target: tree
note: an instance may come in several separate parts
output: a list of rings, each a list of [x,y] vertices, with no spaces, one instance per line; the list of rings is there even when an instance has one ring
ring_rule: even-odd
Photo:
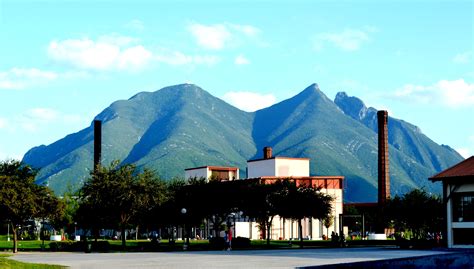
[[[37,171],[29,166],[19,161],[14,160],[0,161],[0,218],[8,223],[12,226],[13,238],[13,252],[17,253],[17,238],[18,228],[25,222],[36,217],[50,217],[58,211],[59,201],[46,186],[38,186],[34,181]]]
[[[78,209],[79,204],[78,203],[78,198],[75,193],[71,192],[66,192],[60,200],[64,205],[64,211],[62,215],[59,215],[59,218],[53,218],[53,226],[57,228],[62,228],[64,231],[64,227],[70,228],[69,229],[69,234],[71,231],[71,227],[75,228],[77,220],[75,218],[76,212]]]
[[[332,212],[331,203],[333,199],[331,196],[321,193],[319,189],[304,185],[296,186],[295,181],[286,179],[280,183],[284,185],[280,193],[281,199],[278,199],[279,204],[277,206],[279,214],[282,217],[292,219],[298,222],[299,237],[301,242],[300,247],[303,247],[302,220],[304,218],[314,218],[322,220]]]
[[[180,212],[181,208],[182,208],[177,199],[179,193],[186,184],[185,179],[175,178],[170,181],[166,182],[165,187],[164,201],[161,204],[157,204],[151,209],[150,213],[146,215],[143,219],[148,228],[155,228],[162,227],[171,228],[170,237],[170,242],[174,241],[174,225],[179,223],[181,213]]]
[[[266,184],[263,182],[253,180],[249,182],[242,197],[247,197],[243,201],[241,208],[244,215],[245,215],[256,220],[256,221],[264,232],[268,245],[270,244],[271,230],[271,226],[274,218],[278,213],[278,199],[280,199],[280,192],[283,186],[279,181],[271,184]]]
[[[334,217],[331,212],[331,214],[329,214],[323,218],[323,224],[325,228],[326,226],[327,232],[327,238],[329,238],[329,227],[333,225],[334,221]]]
[[[443,223],[443,205],[439,196],[429,194],[423,189],[415,189],[401,196],[397,196],[388,202],[384,210],[386,218],[387,216],[386,222],[390,222],[393,220],[397,231],[402,231],[407,232],[409,239],[425,239],[428,232],[434,233],[440,231]]]
[[[177,193],[176,200],[179,209],[186,208],[187,210],[184,221],[188,224],[200,225],[205,218],[212,223],[216,237],[219,237],[221,228],[228,218],[230,214],[239,210],[239,206],[242,199],[241,192],[243,188],[247,183],[243,181],[225,181],[215,180],[207,181],[204,179],[193,179]]]
[[[43,241],[42,248],[44,248],[44,236],[45,238],[44,229],[44,225],[46,218],[50,223],[56,230],[61,230],[61,236],[64,237],[63,224],[64,220],[66,211],[66,205],[62,199],[57,198],[51,190],[43,186],[38,186],[37,195],[36,199],[37,199],[36,203],[39,207],[36,216],[41,219],[41,225],[40,234]]]
[[[80,190],[80,203],[78,211],[82,216],[83,221],[95,230],[95,235],[97,239],[98,225],[92,224],[96,221],[103,226],[107,226],[111,228],[118,226],[121,231],[122,247],[125,248],[126,242],[125,231],[130,225],[140,223],[139,218],[149,212],[155,205],[160,204],[164,199],[164,194],[165,184],[160,180],[156,176],[153,172],[146,170],[139,173],[134,165],[128,164],[120,166],[118,161],[114,161],[107,167],[100,166],[91,172],[91,176]],[[95,215],[90,215],[92,211]]]

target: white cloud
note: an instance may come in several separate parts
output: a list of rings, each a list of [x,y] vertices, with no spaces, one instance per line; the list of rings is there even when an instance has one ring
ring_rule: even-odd
[[[52,124],[74,125],[78,123],[83,123],[83,120],[81,116],[73,114],[66,114],[51,108],[43,108],[39,107],[30,109],[14,117],[14,121],[18,123],[18,125],[22,130],[34,133],[43,130]],[[6,126],[6,128],[10,128],[10,131],[15,131],[17,127],[15,126]]]
[[[399,99],[410,101],[425,103],[437,103],[449,107],[472,106],[474,105],[474,84],[467,83],[462,79],[457,80],[442,80],[432,85],[427,86],[421,85],[406,84],[395,92],[392,96]]]
[[[221,24],[213,25],[208,26],[200,24],[193,24],[189,26],[189,30],[196,40],[199,45],[205,48],[218,50],[223,48],[225,44],[231,38],[231,34],[228,30],[227,27]]]
[[[241,54],[242,55],[238,55],[235,59],[234,63],[237,65],[245,65],[250,64],[250,62],[245,56]]]
[[[157,62],[172,65],[187,65],[191,64],[206,65],[214,65],[221,61],[219,57],[212,55],[188,55],[182,52],[163,48],[159,48],[152,51],[141,45],[136,44],[138,40],[134,38],[117,35],[107,35],[99,38],[95,41],[88,39],[69,39],[61,41],[52,41],[49,46],[49,55],[57,61],[64,62],[83,69],[101,70],[105,71],[110,70],[128,70],[135,71],[143,68],[153,62]]]
[[[71,71],[60,73],[52,71],[48,71],[42,70],[35,68],[20,68],[16,67],[6,71],[0,71],[0,89],[11,90],[18,90],[41,85],[61,79],[87,78],[90,75],[86,72],[82,71]]]
[[[177,66],[179,65],[200,64],[209,65],[209,66],[217,64],[220,60],[220,58],[216,56],[212,55],[187,55],[183,53],[178,51],[174,51],[166,49],[162,49],[155,55],[154,60],[159,62]]]
[[[207,49],[218,50],[224,49],[227,45],[236,46],[241,43],[243,38],[255,38],[260,32],[259,28],[249,25],[245,25],[231,24],[227,23],[210,25],[205,25],[197,23],[193,23],[188,26],[188,29],[196,40],[197,44],[202,47]]]
[[[47,108],[34,108],[25,112],[21,115],[18,118],[19,125],[25,130],[31,132],[36,132],[41,127],[58,119],[59,113],[53,109]]]
[[[133,45],[137,40],[130,37],[115,35],[100,36],[97,41],[86,38],[80,39],[69,39],[57,41],[51,41],[48,47],[48,53],[51,58],[59,62],[67,63],[80,68],[98,70],[111,70],[115,69],[124,70],[136,70],[144,67],[152,57],[152,53],[146,49],[141,45]]]
[[[346,29],[341,32],[336,32],[329,33],[329,32],[317,34],[314,41],[313,45],[314,49],[318,51],[322,49],[325,43],[329,43],[343,50],[348,51],[355,51],[359,49],[364,44],[370,41],[370,34],[379,31],[374,27],[368,26],[361,29]]]
[[[472,156],[472,155],[469,149],[467,148],[457,148],[456,150],[462,157],[467,158]]]
[[[45,71],[34,68],[20,68],[14,67],[7,71],[0,72],[0,89],[22,89],[32,85],[44,83],[50,81],[56,80],[59,76],[59,74],[51,71]]]
[[[228,92],[223,96],[223,100],[242,110],[250,112],[258,110],[263,108],[268,107],[276,103],[276,97],[272,94],[261,94],[253,92],[242,91],[240,92]]]
[[[229,24],[229,27],[235,30],[236,31],[241,33],[248,37],[254,37],[258,35],[261,31],[261,30],[256,27],[249,25],[243,25],[233,24]]]
[[[472,135],[467,138],[467,142],[465,142],[461,148],[456,148],[456,151],[461,154],[465,159],[474,155],[474,135]]]
[[[35,108],[27,111],[25,114],[27,117],[34,120],[49,121],[55,120],[58,116],[59,113],[56,111],[52,109],[48,108]]]
[[[453,58],[453,62],[459,64],[466,64],[470,62],[471,61],[472,53],[471,51],[467,51],[469,52],[460,53],[454,56]]]
[[[138,68],[146,65],[152,55],[152,53],[147,50],[142,46],[136,46],[131,48],[130,48],[123,51],[122,55],[118,58],[118,69]]]
[[[102,43],[120,46],[121,47],[135,44],[139,42],[139,39],[134,37],[126,36],[114,33],[110,34],[104,35],[98,37],[97,42]]]

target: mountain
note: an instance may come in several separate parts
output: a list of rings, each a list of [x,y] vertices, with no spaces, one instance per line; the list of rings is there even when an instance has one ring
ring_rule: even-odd
[[[116,159],[135,164],[139,167],[155,169],[162,178],[182,177],[186,168],[208,165],[238,166],[244,172],[246,167],[246,160],[261,157],[261,149],[265,146],[272,146],[274,155],[311,158],[311,175],[345,175],[345,201],[376,201],[377,163],[377,133],[376,110],[365,106],[361,100],[339,92],[333,102],[320,90],[317,84],[312,84],[296,96],[264,109],[251,113],[242,111],[211,95],[195,85],[183,84],[164,88],[155,92],[142,92],[129,99],[115,102],[94,118],[103,121],[102,162],[107,164]],[[439,186],[430,183],[425,179],[463,159],[459,154],[447,146],[438,145],[420,132],[417,127],[401,120],[389,118],[390,170],[392,195],[405,192],[412,188],[424,186],[429,190],[439,192]],[[92,167],[93,149],[93,124],[89,127],[46,146],[35,147],[25,154],[23,161],[41,169],[37,179],[37,183],[46,183],[59,194],[70,188],[75,189],[79,188]]]
[[[390,168],[390,174],[391,180],[396,192],[405,193],[409,185],[402,185],[397,188],[397,184],[402,183],[399,181],[412,181],[416,186],[423,187],[430,191],[441,193],[441,184],[427,184],[426,179],[434,174],[433,171],[441,171],[459,162],[464,159],[460,154],[450,147],[446,145],[439,145],[423,134],[417,126],[396,118],[389,117],[388,124],[388,133]],[[350,97],[344,92],[339,92],[336,96],[334,102],[344,113],[373,131],[377,133],[377,109],[370,107],[368,109],[362,101],[356,97]]]

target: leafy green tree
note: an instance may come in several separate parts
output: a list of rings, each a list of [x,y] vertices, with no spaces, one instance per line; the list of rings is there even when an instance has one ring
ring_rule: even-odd
[[[330,214],[329,214],[323,218],[323,224],[325,228],[326,226],[327,232],[327,236],[329,239],[329,227],[331,227],[333,225],[334,221],[334,217],[331,212]]]
[[[208,181],[201,179],[195,179],[189,181],[187,185],[185,186],[177,193],[176,204],[180,208],[185,208],[187,209],[184,221],[188,224],[200,225],[205,218],[212,223],[216,237],[219,237],[221,228],[228,218],[231,213],[238,211],[240,201],[243,196],[238,196],[242,188],[246,183],[243,181],[226,181],[214,180]]]
[[[50,217],[61,210],[58,200],[50,190],[45,186],[38,186],[34,181],[37,171],[29,166],[19,161],[14,160],[0,161],[0,218],[11,225],[13,234],[13,252],[17,253],[17,240],[18,228],[25,222],[33,218],[40,217]]]
[[[113,161],[109,167],[100,166],[91,173],[91,178],[86,181],[80,192],[80,203],[78,211],[83,216],[83,221],[94,229],[97,239],[98,225],[93,224],[95,220],[101,225],[107,227],[107,223],[113,227],[116,226],[121,230],[122,246],[125,249],[126,243],[125,231],[130,225],[140,223],[139,218],[151,211],[154,206],[161,204],[164,199],[165,184],[152,172],[148,170],[139,173],[134,165],[128,164],[120,166],[118,161]]]
[[[408,235],[409,239],[425,239],[428,232],[434,233],[440,231],[443,223],[443,212],[444,208],[440,196],[429,194],[423,189],[415,189],[401,196],[397,196],[389,201],[384,209],[384,214],[386,217],[386,223],[394,221],[395,229]]]
[[[265,237],[269,246],[270,242],[270,238],[271,226],[274,218],[278,213],[278,199],[280,199],[280,193],[282,185],[278,182],[270,184],[254,180],[249,180],[245,190],[241,196],[246,198],[242,199],[243,203],[241,207],[243,214],[251,218],[255,219],[258,224],[265,233]]]
[[[57,226],[62,225],[62,227],[68,227],[69,229],[69,233],[71,233],[71,229],[76,226],[76,221],[75,216],[79,206],[78,200],[78,196],[74,193],[70,192],[66,192],[63,196],[61,200],[65,206],[64,213],[60,219],[58,220],[58,224],[60,225]]]
[[[36,195],[37,195],[36,200],[37,198],[36,205],[38,206],[37,213],[34,217],[40,218],[41,222],[40,237],[43,241],[42,247],[44,247],[44,240],[46,235],[44,233],[44,226],[45,220],[48,220],[51,225],[57,230],[60,230],[62,236],[64,236],[64,232],[62,223],[65,216],[66,211],[66,206],[63,200],[56,197],[52,191],[48,188],[39,186]]]
[[[332,212],[331,203],[333,199],[331,196],[321,193],[319,189],[304,185],[296,186],[296,183],[292,179],[281,181],[282,189],[279,196],[277,208],[280,216],[285,218],[292,219],[298,222],[299,237],[301,242],[300,247],[303,247],[302,222],[301,222],[303,218],[314,218],[322,220]]]
[[[174,241],[174,226],[180,223],[181,219],[180,220],[181,215],[180,211],[182,207],[181,206],[178,201],[178,194],[187,183],[183,179],[179,178],[175,178],[165,183],[164,199],[161,204],[156,204],[151,210],[149,214],[146,214],[143,219],[145,225],[149,228],[170,228],[170,241]]]

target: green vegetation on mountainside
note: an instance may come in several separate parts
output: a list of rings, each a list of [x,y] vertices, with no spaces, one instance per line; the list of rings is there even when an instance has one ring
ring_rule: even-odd
[[[211,95],[195,85],[183,84],[164,88],[158,91],[140,93],[129,99],[115,102],[95,118],[103,121],[103,163],[108,164],[113,160],[121,160],[125,163],[133,163],[142,168],[146,167],[156,170],[163,178],[182,177],[186,168],[208,165],[238,166],[241,170],[241,176],[245,176],[246,160],[260,157],[263,146],[273,146],[274,155],[311,158],[311,175],[343,175],[346,179],[345,199],[349,201],[374,201],[376,196],[377,166],[377,134],[376,109],[366,107],[361,100],[339,93],[334,102],[326,97],[314,83],[298,95],[267,108],[251,113],[242,111]],[[414,187],[426,186],[429,191],[440,191],[439,187],[427,182],[427,177],[460,161],[462,157],[449,147],[438,145],[419,131],[417,127],[401,120],[389,118],[390,169],[392,194],[403,193]],[[58,193],[62,193],[69,188],[78,189],[92,168],[93,130],[92,125],[87,128],[64,138],[50,145],[33,148],[24,157],[25,162],[41,169],[37,182],[46,182]]]

